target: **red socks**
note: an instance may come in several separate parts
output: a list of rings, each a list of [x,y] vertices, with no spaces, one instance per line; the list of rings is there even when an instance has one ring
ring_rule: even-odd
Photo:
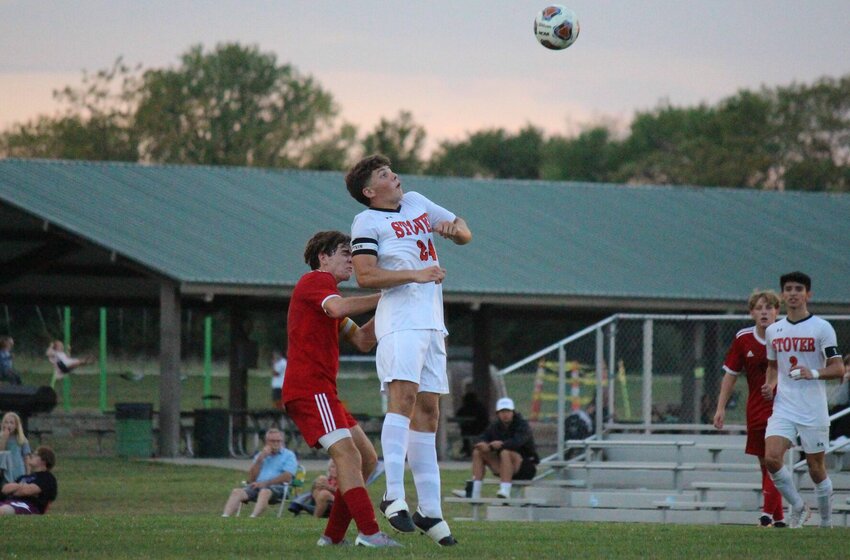
[[[784,513],[782,505],[782,496],[776,487],[766,467],[761,465],[762,477],[762,484],[764,499],[764,503],[763,512],[772,516],[774,521],[782,521],[784,518]]]
[[[371,501],[364,487],[357,487],[347,491],[344,495],[338,489],[334,496],[334,502],[324,534],[335,543],[340,542],[344,537],[350,523],[353,518],[360,533],[371,535],[377,533],[379,529]]]

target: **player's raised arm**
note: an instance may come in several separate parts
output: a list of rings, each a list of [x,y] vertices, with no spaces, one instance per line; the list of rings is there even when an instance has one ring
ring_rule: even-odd
[[[434,232],[443,237],[451,240],[458,245],[463,245],[469,243],[472,239],[472,234],[465,220],[457,216],[453,222],[443,221],[436,224],[434,228]]]
[[[352,260],[358,285],[364,288],[379,289],[388,288],[410,283],[425,283],[432,282],[441,283],[445,276],[445,269],[438,266],[433,266],[422,269],[396,270],[387,270],[378,266],[376,256],[368,254],[354,255]]]

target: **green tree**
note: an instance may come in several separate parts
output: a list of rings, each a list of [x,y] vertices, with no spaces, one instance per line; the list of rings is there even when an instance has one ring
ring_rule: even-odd
[[[467,139],[457,142],[443,141],[433,155],[428,167],[428,174],[456,176],[500,178],[537,179],[540,175],[544,140],[542,131],[529,124],[513,136],[503,129],[486,130],[470,134]]]
[[[367,154],[380,153],[388,157],[392,163],[393,170],[399,173],[414,174],[420,172],[422,165],[421,153],[424,146],[426,135],[425,129],[414,121],[412,114],[408,111],[401,111],[395,121],[382,118],[373,131],[363,139],[363,151]]]
[[[274,54],[260,52],[257,47],[247,47],[236,44],[221,44],[206,53],[201,45],[193,46],[183,55],[177,68],[149,70],[142,76],[136,120],[143,156],[155,161],[189,163],[270,166],[298,166],[304,152],[330,129],[337,109],[331,95],[310,78],[301,76],[291,65],[279,65]]]
[[[771,92],[765,92],[775,104],[772,120],[774,134],[772,139],[777,146],[777,156],[772,171],[775,188],[822,191],[850,191],[850,74],[839,78],[823,78],[810,85],[798,84],[777,88]]]
[[[23,124],[15,125],[0,135],[0,154],[6,157],[134,161],[138,160],[137,139],[133,125],[134,99],[138,68],[129,68],[119,56],[111,68],[102,70],[93,75],[84,72],[81,85],[75,88],[70,86],[54,92],[54,98],[64,106],[62,115],[56,117],[42,116]]]
[[[576,138],[567,138],[559,136],[553,137],[546,141],[543,147],[541,170],[541,178],[547,180],[563,180],[597,182],[603,182],[608,180],[614,163],[612,159],[614,147],[610,131],[604,127],[595,127],[580,133]]]
[[[629,136],[615,148],[620,166],[612,172],[612,180],[633,183],[684,184],[739,187],[760,186],[767,176],[771,161],[770,126],[771,102],[762,95],[743,91],[713,107],[704,105],[688,108],[677,108],[665,105],[649,112],[638,113],[631,124]]]
[[[348,167],[350,156],[357,142],[357,127],[349,123],[343,123],[337,131],[333,131],[326,139],[316,141],[306,148],[301,158],[301,167],[305,169],[342,171]]]

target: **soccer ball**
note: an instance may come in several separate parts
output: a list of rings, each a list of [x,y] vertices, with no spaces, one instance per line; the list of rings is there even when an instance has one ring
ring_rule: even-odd
[[[578,37],[580,28],[578,19],[574,11],[562,5],[553,4],[548,6],[538,13],[534,22],[534,32],[537,39],[543,46],[553,50],[562,50],[572,45]]]

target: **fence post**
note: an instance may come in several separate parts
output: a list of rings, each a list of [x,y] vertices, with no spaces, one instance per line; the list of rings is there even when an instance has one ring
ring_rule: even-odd
[[[70,352],[71,340],[71,309],[69,305],[64,308],[64,345],[67,352]],[[71,375],[65,375],[62,381],[63,401],[63,408],[67,413],[71,410]]]
[[[642,409],[645,433],[651,433],[652,415],[652,384],[653,350],[653,319],[645,319],[643,325],[643,366]]]
[[[595,433],[600,439],[602,435],[603,411],[604,404],[603,395],[604,388],[603,385],[603,368],[605,367],[604,356],[604,338],[602,328],[600,327],[596,329],[596,358],[595,362],[596,376],[596,387],[595,404],[596,408],[595,421]]]
[[[204,377],[203,384],[203,397],[209,397],[212,393],[212,316],[208,314],[204,319],[204,369],[203,373]],[[203,398],[204,407],[209,409],[212,405],[210,398]]]
[[[566,389],[566,366],[565,349],[562,344],[558,349],[558,398],[557,415],[558,419],[557,432],[558,441],[557,442],[557,450],[559,459],[563,460],[565,451],[565,411]]]
[[[100,378],[99,401],[99,408],[102,413],[106,411],[107,407],[107,309],[104,307],[100,307],[100,329],[99,352]]]
[[[616,358],[615,354],[616,346],[616,321],[610,324],[608,329],[609,345],[608,368],[608,401],[609,421],[613,421],[615,414],[615,393],[616,367]]]

